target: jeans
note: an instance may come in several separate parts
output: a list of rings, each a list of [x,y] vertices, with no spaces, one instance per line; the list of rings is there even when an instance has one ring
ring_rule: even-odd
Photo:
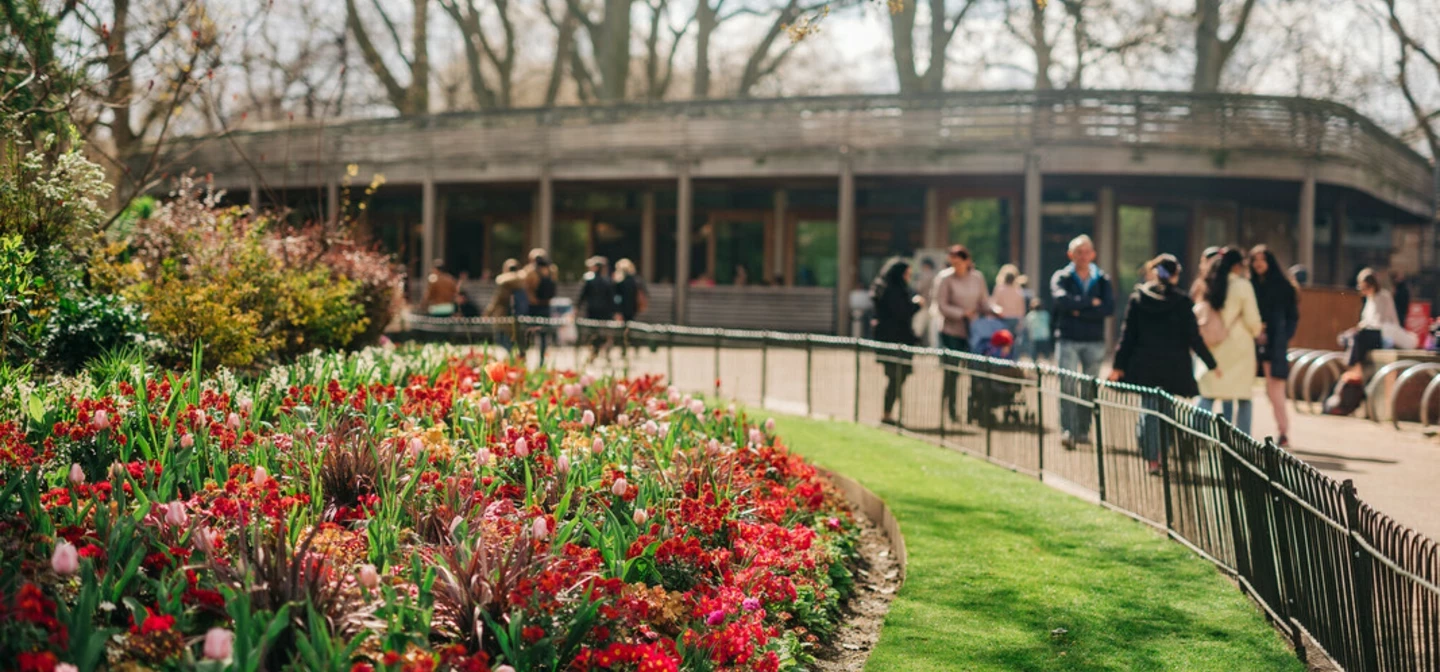
[[[1157,462],[1161,460],[1162,451],[1167,439],[1168,434],[1166,424],[1159,416],[1148,413],[1142,413],[1137,428],[1137,435],[1143,456],[1148,462]],[[1151,412],[1169,414],[1161,396],[1147,394],[1142,399],[1142,408]]]
[[[1080,372],[1092,378],[1098,377],[1100,366],[1105,354],[1105,343],[1101,342],[1059,340],[1055,348],[1059,368]],[[1092,415],[1091,410],[1074,402],[1061,399],[1061,426],[1063,431],[1075,440],[1083,442],[1088,440]],[[1077,379],[1064,376],[1061,388],[1062,393],[1073,397],[1092,401],[1093,388]]]
[[[945,369],[943,379],[942,397],[951,418],[955,419],[957,415],[956,406],[957,400],[958,358],[946,356],[942,359]],[[940,333],[940,344],[943,349],[967,353],[970,351],[968,338]]]
[[[1249,436],[1251,429],[1253,409],[1251,399],[1241,399],[1239,400],[1219,400],[1223,402],[1221,415],[1239,430]],[[1208,398],[1201,398],[1198,403],[1198,407],[1204,410],[1213,412],[1217,400]]]

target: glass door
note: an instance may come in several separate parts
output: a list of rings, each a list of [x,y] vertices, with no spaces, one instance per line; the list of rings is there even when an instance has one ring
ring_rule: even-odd
[[[716,285],[758,285],[764,282],[770,244],[769,227],[765,217],[724,216],[714,218],[712,230],[711,267]]]

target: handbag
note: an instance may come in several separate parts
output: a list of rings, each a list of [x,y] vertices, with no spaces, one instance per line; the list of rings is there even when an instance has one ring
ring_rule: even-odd
[[[1206,301],[1201,301],[1194,304],[1193,310],[1201,336],[1207,347],[1216,347],[1225,341],[1229,332],[1229,325],[1225,324],[1220,314]]]

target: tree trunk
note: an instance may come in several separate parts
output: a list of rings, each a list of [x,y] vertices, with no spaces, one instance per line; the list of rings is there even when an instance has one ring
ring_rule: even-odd
[[[1045,6],[1041,5],[1039,0],[1031,0],[1032,11],[1031,15],[1030,28],[1033,49],[1036,60],[1036,69],[1034,85],[1035,90],[1047,91],[1055,89],[1049,73],[1053,61],[1052,48],[1045,31]]]
[[[565,76],[566,65],[574,48],[574,38],[578,23],[576,18],[571,12],[566,12],[563,16],[558,27],[557,45],[546,90],[544,106],[549,107],[556,105],[560,88]]]
[[[770,52],[780,35],[784,33],[786,25],[796,20],[800,14],[798,0],[789,0],[786,6],[776,17],[766,34],[747,59],[736,93],[737,97],[748,98],[754,88],[766,76],[774,72],[790,52],[790,47],[773,58],[768,57]]]
[[[604,20],[596,47],[596,55],[601,78],[599,96],[603,102],[616,102],[625,100],[630,62],[631,14],[632,0],[604,0]]]
[[[109,88],[108,103],[111,107],[113,118],[110,128],[118,156],[127,156],[138,145],[139,139],[133,130],[131,116],[134,94],[134,79],[128,51],[128,12],[129,0],[115,0],[113,6],[112,27],[107,40],[108,54],[106,60]]]
[[[718,26],[718,19],[715,7],[710,4],[710,0],[697,0],[696,19],[696,60],[693,80],[692,97],[696,99],[705,99],[710,97],[711,77],[709,58],[711,36]]]
[[[429,81],[428,34],[428,10],[429,0],[414,0],[413,4],[414,10],[412,40],[414,54],[408,98],[409,108],[412,114],[425,114],[429,112]]]
[[[938,93],[943,91],[946,68],[946,55],[951,34],[947,29],[947,21],[946,0],[930,0],[931,16],[930,45],[929,63],[926,71],[920,82],[922,91],[929,93]]]
[[[1215,92],[1219,90],[1220,71],[1222,65],[1219,61],[1221,42],[1219,37],[1220,19],[1220,0],[1196,0],[1196,17],[1195,40],[1196,61],[1192,81],[1192,91],[1203,93]]]
[[[901,94],[912,94],[921,92],[923,88],[915,63],[913,30],[915,22],[916,8],[916,0],[906,0],[898,12],[891,13],[892,53]]]

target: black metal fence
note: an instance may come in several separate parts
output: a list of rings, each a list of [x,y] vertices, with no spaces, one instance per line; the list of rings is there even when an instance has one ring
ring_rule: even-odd
[[[680,387],[778,411],[878,424],[887,416],[897,431],[975,455],[1092,499],[1162,530],[1233,577],[1305,656],[1305,634],[1344,669],[1355,672],[1440,671],[1440,551],[1434,541],[1401,525],[1358,499],[1352,483],[1335,481],[1274,444],[1244,434],[1219,417],[1159,391],[1103,381],[1047,366],[988,359],[962,353],[829,336],[582,321],[573,326],[575,344],[550,351],[554,366],[661,374]],[[537,335],[554,335],[562,323],[536,320],[502,321],[412,318],[414,337],[482,343],[493,339],[529,341],[529,358],[537,357]]]

